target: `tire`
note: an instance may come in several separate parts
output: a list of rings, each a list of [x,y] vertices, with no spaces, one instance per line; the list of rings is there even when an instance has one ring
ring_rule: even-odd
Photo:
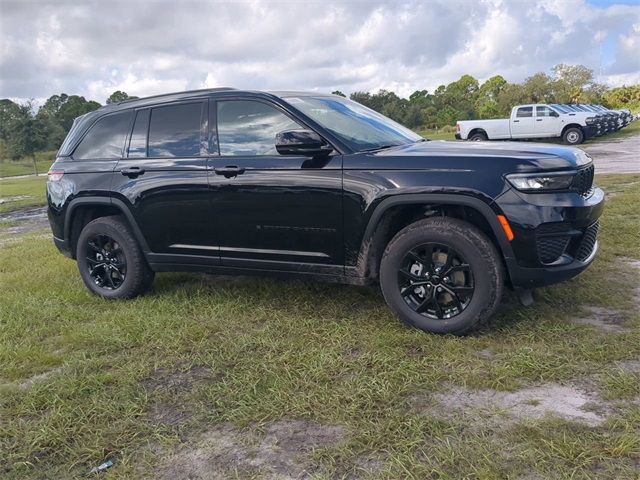
[[[405,323],[427,332],[446,334],[464,335],[482,326],[494,312],[500,302],[503,289],[503,265],[498,253],[489,239],[477,227],[458,219],[439,217],[419,221],[404,228],[389,242],[383,254],[380,269],[380,282],[383,295],[391,310]],[[418,264],[412,252],[419,252],[426,243],[432,252],[431,258],[433,266],[429,284],[413,288],[416,271],[412,271],[409,288],[402,286],[408,277],[399,270],[415,269]],[[414,306],[428,297],[426,289],[433,292],[430,303],[420,313]],[[458,297],[458,303],[454,306],[454,298],[450,289],[469,291],[471,287],[471,293],[465,293],[466,297]],[[434,273],[437,268],[442,269],[438,275],[447,275],[447,262],[459,271],[439,278]],[[417,277],[425,279],[429,254],[422,258],[424,269]],[[439,258],[445,264],[439,268],[433,258]],[[407,258],[414,264],[410,268],[406,265]],[[422,287],[423,297],[416,293]],[[446,262],[442,253],[446,248]],[[443,315],[439,317],[437,307]],[[434,248],[441,250],[434,254]]]
[[[469,138],[470,141],[486,141],[488,138],[486,134],[482,132],[477,132],[472,135]]]
[[[565,144],[574,145],[581,144],[584,140],[584,135],[582,129],[575,127],[571,127],[566,130],[563,134],[563,141]]]
[[[77,262],[81,277],[88,289],[94,294],[105,298],[114,299],[131,298],[142,294],[150,288],[154,278],[154,272],[150,269],[134,236],[122,218],[118,216],[109,216],[96,219],[88,223],[81,232],[77,241],[76,254]]]

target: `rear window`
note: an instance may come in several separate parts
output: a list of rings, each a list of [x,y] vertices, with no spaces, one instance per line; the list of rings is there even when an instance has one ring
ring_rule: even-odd
[[[148,148],[148,155],[153,158],[162,157],[195,157],[201,155],[201,146],[203,137],[202,121],[204,102],[173,105],[152,109],[149,129]]]
[[[72,154],[75,159],[113,159],[121,157],[125,141],[131,125],[132,111],[125,111],[102,117],[93,125]]]
[[[531,107],[524,107],[518,108],[516,116],[519,118],[524,117],[532,117],[533,115],[533,107],[529,106]]]

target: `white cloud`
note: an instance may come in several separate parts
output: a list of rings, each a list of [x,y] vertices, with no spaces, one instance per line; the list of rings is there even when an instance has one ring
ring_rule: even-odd
[[[101,102],[116,89],[140,96],[192,88],[227,86],[256,89],[357,90],[391,89],[405,96],[420,88],[432,90],[467,73],[482,80],[499,73],[511,81],[520,81],[537,71],[547,71],[557,63],[584,64],[603,74],[600,80],[608,83],[637,82],[640,74],[640,6],[616,5],[599,9],[582,0],[531,0],[526,2],[501,0],[429,0],[383,0],[368,2],[266,1],[207,2],[195,0],[100,1],[79,3],[62,3],[51,0],[29,1],[3,0],[0,21],[0,97],[21,98],[43,98],[61,92],[81,94]],[[610,45],[601,56],[600,44]]]

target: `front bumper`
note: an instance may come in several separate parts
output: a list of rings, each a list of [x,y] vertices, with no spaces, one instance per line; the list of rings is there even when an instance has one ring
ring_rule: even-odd
[[[64,255],[69,258],[73,258],[72,254],[71,249],[66,241],[57,237],[53,236],[53,240],[55,245],[60,252]]]
[[[599,188],[594,186],[587,195],[572,193],[527,194],[511,189],[496,199],[497,204],[508,219],[515,236],[511,243],[512,253],[504,256],[512,286],[518,288],[531,288],[553,284],[572,278],[584,271],[594,261],[598,248],[597,238],[599,219],[604,209],[604,192]]]

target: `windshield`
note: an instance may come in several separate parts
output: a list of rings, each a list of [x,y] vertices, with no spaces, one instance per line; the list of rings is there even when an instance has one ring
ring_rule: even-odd
[[[286,98],[285,100],[313,120],[332,133],[352,149],[356,151],[371,150],[391,146],[403,145],[423,140],[420,136],[390,119],[360,104],[345,98],[324,96],[314,97],[303,96]]]
[[[551,106],[555,109],[556,109],[563,113],[567,113],[570,111],[563,106],[558,104],[552,104]]]

